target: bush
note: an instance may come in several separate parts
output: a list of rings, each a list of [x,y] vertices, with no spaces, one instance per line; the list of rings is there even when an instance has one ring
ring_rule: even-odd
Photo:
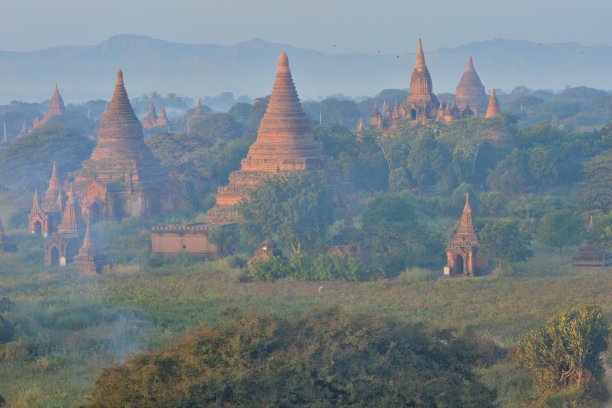
[[[272,255],[268,260],[255,262],[248,267],[248,272],[251,277],[256,280],[277,280],[288,276],[289,272],[289,265],[286,259]]]
[[[100,375],[87,408],[127,406],[150,407],[224,406],[243,407],[268,406],[381,406],[456,406],[493,407],[494,395],[478,381],[472,370],[480,362],[480,350],[469,340],[447,330],[437,330],[399,320],[347,313],[336,309],[313,311],[291,318],[262,315],[243,316],[236,312],[227,313],[229,320],[214,327],[203,326],[171,347],[152,353],[136,355],[123,366],[106,370]]]
[[[423,268],[413,267],[415,268],[409,268],[403,271],[397,278],[399,282],[413,284],[426,282],[436,280],[439,274],[431,270]]]

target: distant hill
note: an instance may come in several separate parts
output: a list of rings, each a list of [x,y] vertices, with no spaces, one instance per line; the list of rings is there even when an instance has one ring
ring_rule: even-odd
[[[13,100],[34,101],[49,99],[56,81],[67,102],[78,102],[96,98],[109,98],[113,88],[115,70],[120,67],[124,70],[127,87],[132,99],[146,92],[156,91],[194,97],[219,94],[226,91],[256,97],[270,93],[278,54],[283,49],[289,54],[296,84],[303,99],[316,98],[338,93],[353,96],[373,95],[386,88],[407,88],[414,61],[414,52],[399,55],[379,54],[329,54],[287,45],[270,43],[257,39],[229,46],[209,44],[181,44],[135,35],[118,35],[94,46],[64,46],[30,52],[0,51],[0,104]],[[612,46],[587,47],[572,43],[556,44],[541,44],[524,41],[500,39],[469,43],[455,48],[427,49],[427,39],[424,40],[427,62],[433,78],[435,92],[453,92],[462,74],[468,54],[473,56],[476,68],[486,87],[494,86],[507,91],[521,85],[538,89],[557,89],[583,85],[601,89],[612,89]],[[416,39],[407,41],[404,48],[411,51],[417,46]]]

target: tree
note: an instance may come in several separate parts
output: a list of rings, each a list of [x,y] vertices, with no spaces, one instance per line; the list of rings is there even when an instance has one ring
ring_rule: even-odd
[[[500,219],[486,225],[482,230],[480,234],[479,249],[484,255],[489,257],[498,261],[498,270],[502,272],[503,262],[513,263],[525,260],[532,255],[529,237],[521,231],[517,221],[505,219]]]
[[[551,148],[542,146],[531,147],[527,152],[527,161],[531,176],[536,185],[540,188],[543,188],[551,185],[557,181],[559,177],[559,164],[553,155]]]
[[[585,227],[583,219],[576,213],[570,210],[557,210],[547,214],[541,219],[539,229],[540,240],[547,246],[558,248],[560,255],[562,252],[562,248],[577,244],[581,241]]]
[[[334,203],[332,199],[331,191],[322,173],[314,172],[296,171],[268,179],[256,188],[249,199],[243,202],[239,207],[243,222],[241,224],[241,235],[251,242],[260,242],[264,239],[272,237],[276,241],[290,244],[294,252],[300,252],[301,248],[309,249],[324,237],[327,228],[333,220]]]
[[[530,332],[518,344],[515,351],[515,360],[518,365],[532,371],[535,378],[534,386],[538,394],[543,394],[563,388],[573,386],[583,387],[591,385],[590,380],[601,381],[603,370],[599,354],[607,350],[607,338],[610,333],[609,324],[599,306],[582,306],[572,308],[549,320],[545,325]]]
[[[123,407],[157,408],[162,407],[350,407],[492,407],[496,396],[479,382],[475,369],[482,363],[487,354],[485,346],[467,334],[462,335],[400,320],[348,313],[339,309],[315,310],[287,318],[257,314],[243,315],[233,309],[226,313],[226,320],[215,326],[201,326],[173,345],[154,352],[132,356],[124,365],[105,370],[98,378],[90,400],[84,405],[88,408]]]
[[[216,245],[218,249],[221,256],[226,256],[230,254],[233,250],[235,246],[238,242],[238,233],[236,229],[231,226],[214,226],[210,229],[208,237],[211,242]]]
[[[585,180],[583,184],[583,189],[582,199],[587,208],[596,209],[607,211],[612,207],[612,177],[609,176],[612,174],[612,149],[597,155],[584,164]]]
[[[525,153],[515,148],[514,150],[498,163],[496,167],[491,172],[487,178],[487,183],[491,189],[502,192],[509,195],[514,195],[524,190],[529,181],[529,173]]]
[[[192,125],[192,132],[204,136],[211,141],[226,141],[238,138],[242,136],[243,128],[230,113],[214,113],[207,116],[203,119]]]

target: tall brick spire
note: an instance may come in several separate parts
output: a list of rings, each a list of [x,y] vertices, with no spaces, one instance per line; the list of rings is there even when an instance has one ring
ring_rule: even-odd
[[[491,91],[488,105],[485,116],[487,118],[492,118],[498,116],[500,113],[499,105],[495,94],[495,89],[491,87]]]
[[[321,154],[319,144],[314,138],[310,122],[303,110],[296,91],[289,66],[289,62],[286,54],[282,52],[279,57],[275,81],[266,111],[261,121],[256,140],[250,147],[247,156],[241,163],[241,170],[231,173],[229,177],[229,185],[220,188],[216,198],[217,205],[208,215],[216,216],[226,211],[231,207],[250,195],[250,192],[270,175],[286,171],[317,169],[321,167]]]
[[[425,62],[421,39],[419,37],[416,61],[411,77],[409,95],[405,104],[409,109],[413,106],[422,107],[423,111],[427,110],[428,117],[435,117],[439,104],[437,99],[433,92],[432,80]],[[428,109],[424,109],[426,105]]]
[[[57,173],[57,169],[56,162],[53,163],[52,171],[47,190],[43,197],[42,203],[42,207],[44,211],[61,211],[61,208],[56,208],[57,201],[57,197],[61,192],[61,188],[59,180]]]
[[[64,208],[61,222],[58,228],[58,233],[75,233],[79,232],[81,225],[80,209],[77,205],[75,196],[73,188],[71,183],[71,188],[68,195],[68,199]]]

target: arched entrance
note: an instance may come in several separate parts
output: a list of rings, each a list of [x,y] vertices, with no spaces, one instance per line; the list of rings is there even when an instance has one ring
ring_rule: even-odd
[[[461,255],[457,255],[455,256],[454,265],[454,274],[458,275],[463,274],[464,274],[464,260],[462,256]]]
[[[41,234],[42,232],[42,223],[40,221],[36,221],[34,224],[34,230],[33,232],[37,234]]]
[[[416,120],[417,118],[417,113],[416,109],[411,109],[410,114],[411,120]]]
[[[50,259],[51,261],[51,265],[56,266],[59,264],[59,250],[57,247],[53,247],[51,250],[51,255]]]

